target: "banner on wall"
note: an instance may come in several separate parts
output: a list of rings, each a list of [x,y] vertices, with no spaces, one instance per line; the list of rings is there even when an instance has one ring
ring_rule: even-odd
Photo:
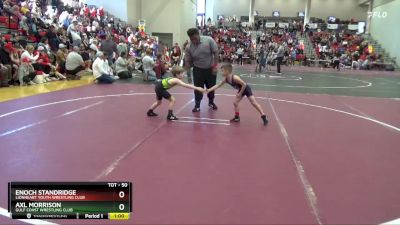
[[[359,22],[358,25],[358,33],[360,34],[361,33],[365,33],[365,30],[366,22]]]
[[[372,45],[370,43],[368,46],[368,50],[370,54],[373,54],[374,53],[374,49]]]
[[[139,30],[145,32],[145,24],[146,24],[145,20],[141,19],[143,20],[138,20],[138,26]]]
[[[279,23],[279,28],[288,28],[289,27],[289,23]]]
[[[243,27],[249,27],[250,25],[250,23],[248,22],[242,22],[241,25]]]
[[[318,24],[316,23],[310,23],[308,24],[310,29],[317,29],[318,28]]]
[[[338,24],[328,24],[327,27],[329,29],[338,29]]]
[[[275,27],[275,23],[273,22],[267,22],[265,25],[266,28],[274,28]]]
[[[349,24],[348,26],[348,30],[358,30],[358,24],[354,25],[356,24]]]

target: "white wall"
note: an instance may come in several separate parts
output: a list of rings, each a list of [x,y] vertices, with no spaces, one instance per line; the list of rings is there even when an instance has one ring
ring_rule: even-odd
[[[128,11],[126,5],[127,7],[127,1],[133,1],[131,0],[87,0],[87,4],[90,5],[95,5],[98,7],[103,6],[106,11],[107,11],[116,17],[122,20],[123,21],[128,21]]]
[[[177,0],[142,0],[141,13],[142,13],[141,17],[146,20],[146,33],[153,33],[155,32],[160,33],[171,33],[176,34],[180,32],[180,25],[179,27],[181,17],[180,12],[175,10],[180,8],[178,4],[180,2]],[[175,34],[173,38],[175,39]]]
[[[216,18],[214,18],[214,11],[215,1],[219,1],[217,0],[206,0],[206,22],[208,18],[211,18],[214,22]]]
[[[391,2],[396,0],[374,0],[373,7],[377,7]]]
[[[105,10],[117,17],[135,26],[136,26],[139,19],[146,19],[146,33],[173,33],[173,42],[177,42],[182,45],[187,38],[186,32],[190,27],[195,27],[196,15],[196,0],[88,0],[89,5],[103,6]]]
[[[187,0],[180,0],[182,5],[181,10],[181,29],[177,36],[175,40],[175,34],[174,37],[174,42],[178,42],[181,47],[185,41],[189,39],[187,35],[187,30],[196,26],[196,5],[194,5],[191,1]],[[208,17],[206,17],[207,21]]]
[[[127,15],[127,19],[126,21],[130,24],[136,26],[138,25],[138,20],[141,19],[142,14],[141,11],[142,4],[142,0],[127,0],[127,4],[126,6],[128,14]]]
[[[182,45],[186,38],[186,30],[191,27],[195,27],[196,11],[196,6],[193,1],[187,0],[142,0],[141,9],[141,18],[146,20],[146,33],[173,33],[173,42],[177,42]]]
[[[387,12],[387,18],[373,18],[371,26],[371,33],[372,37],[380,43],[385,50],[392,57],[396,57],[396,61],[397,65],[400,65],[400,46],[398,41],[400,40],[400,27],[399,23],[400,19],[400,0],[393,0],[386,3],[378,1],[374,4],[373,12]]]
[[[217,19],[217,15],[223,15],[226,17],[235,15],[239,17],[240,19],[240,16],[249,16],[249,14],[250,0],[214,0],[214,15],[212,19],[215,21]]]
[[[340,19],[344,20],[348,20],[353,18],[357,20],[365,21],[367,18],[367,12],[368,6],[359,6],[359,0],[311,0],[311,17],[315,17],[325,19],[329,16],[333,16]]]
[[[296,17],[298,12],[301,11],[305,11],[306,0],[294,0],[296,1],[290,0],[256,0],[255,5],[255,10],[257,10],[261,15],[262,16],[272,16],[272,12],[275,11],[280,11],[282,17]],[[316,0],[311,0],[314,1]]]
[[[334,16],[343,19],[350,19],[352,18],[365,21],[367,14],[367,6],[359,6],[359,0],[311,0],[311,17],[316,17],[325,19],[329,16]],[[305,11],[305,0],[255,0],[255,9],[263,16],[271,16],[273,11],[280,11],[282,17],[292,17],[296,16],[298,11]],[[217,15],[221,15],[230,16],[234,15],[239,16],[248,16],[250,4],[250,0],[214,0],[213,19],[215,20]]]

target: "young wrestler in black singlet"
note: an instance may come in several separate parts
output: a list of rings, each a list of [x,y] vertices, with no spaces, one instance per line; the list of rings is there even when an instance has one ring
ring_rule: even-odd
[[[238,122],[240,121],[239,110],[239,103],[244,96],[246,96],[249,100],[252,105],[261,115],[262,120],[264,125],[267,125],[268,121],[267,117],[263,110],[254,97],[250,86],[243,81],[239,76],[235,75],[232,74],[232,66],[230,63],[226,63],[221,66],[222,72],[222,74],[224,78],[220,83],[207,90],[207,92],[213,91],[219,88],[225,84],[226,83],[230,84],[232,87],[238,90],[234,103],[235,115],[233,119],[231,119],[231,122]]]

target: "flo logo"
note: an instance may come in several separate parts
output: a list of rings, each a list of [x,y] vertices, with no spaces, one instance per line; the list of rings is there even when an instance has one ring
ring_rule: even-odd
[[[367,12],[368,14],[368,18],[378,18],[380,19],[385,18],[389,15],[388,14],[386,11],[382,12],[378,11],[373,11],[375,12]]]

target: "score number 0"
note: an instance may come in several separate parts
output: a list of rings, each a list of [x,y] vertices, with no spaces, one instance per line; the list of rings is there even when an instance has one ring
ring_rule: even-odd
[[[120,191],[119,194],[119,196],[121,199],[125,197],[125,195],[124,191]],[[119,208],[122,212],[123,211],[125,207],[124,204],[120,203],[122,204],[119,204]]]
[[[108,186],[111,187],[115,187],[120,186],[116,183],[108,183]],[[119,194],[118,194],[121,199],[125,197],[125,195],[124,191],[120,191]],[[119,210],[123,211],[125,209],[125,205],[121,203],[119,206]],[[128,183],[121,183],[121,185],[120,183],[121,187],[125,188],[128,187]]]

